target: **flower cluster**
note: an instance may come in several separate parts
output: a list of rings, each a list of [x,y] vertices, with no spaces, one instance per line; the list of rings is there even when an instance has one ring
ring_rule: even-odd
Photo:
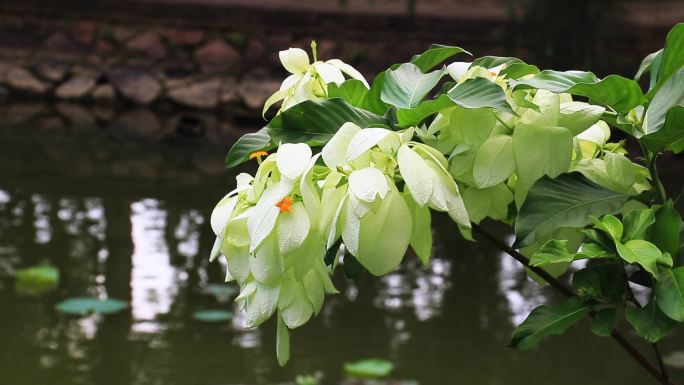
[[[311,44],[314,55],[314,62],[310,63],[309,57],[305,51],[299,48],[291,48],[279,52],[279,58],[284,68],[291,74],[282,83],[278,91],[268,98],[263,108],[264,115],[268,109],[277,102],[283,101],[278,112],[283,111],[305,100],[319,100],[328,97],[327,85],[331,83],[338,85],[342,84],[345,80],[344,74],[363,83],[368,88],[368,84],[361,73],[348,64],[338,59],[332,59],[324,62],[316,60],[315,42]]]
[[[456,184],[448,174],[446,157],[429,147],[412,141],[413,129],[400,133],[381,128],[362,128],[352,123],[345,123],[318,155],[313,156],[311,148],[305,144],[281,144],[276,153],[267,156],[261,163],[254,177],[242,173],[237,178],[237,188],[228,194],[218,203],[211,216],[211,225],[217,237],[212,259],[223,253],[227,262],[227,280],[236,280],[241,289],[237,300],[247,316],[247,326],[256,327],[277,312],[279,341],[286,340],[287,328],[295,328],[305,323],[321,309],[324,293],[335,293],[324,258],[327,251],[337,252],[334,248],[340,238],[348,254],[354,257],[372,274],[383,275],[397,267],[411,244],[423,261],[427,262],[431,252],[430,208],[448,213],[468,237],[471,224]],[[287,359],[285,348],[278,348],[279,360],[284,363]]]

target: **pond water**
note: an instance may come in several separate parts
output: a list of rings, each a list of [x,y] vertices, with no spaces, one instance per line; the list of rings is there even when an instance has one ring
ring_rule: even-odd
[[[289,365],[280,369],[275,358],[275,324],[272,320],[255,330],[244,330],[239,314],[232,322],[206,324],[192,319],[193,312],[206,309],[236,310],[232,303],[205,293],[206,285],[222,283],[223,267],[207,260],[214,238],[207,220],[214,204],[233,185],[235,172],[222,169],[222,158],[231,141],[241,133],[234,128],[188,136],[181,131],[159,129],[142,137],[145,127],[133,132],[95,124],[39,124],[34,120],[19,122],[0,116],[0,384],[15,385],[145,385],[149,384],[190,385],[276,384],[292,381],[298,374],[320,374],[324,385],[344,382],[343,363],[373,357],[389,359],[397,365],[392,377],[424,385],[463,384],[607,384],[640,385],[654,382],[610,340],[592,336],[586,321],[563,336],[548,339],[533,352],[519,353],[506,347],[513,328],[536,305],[556,298],[552,292],[528,281],[515,261],[485,244],[464,243],[446,217],[436,218],[434,257],[425,269],[410,254],[399,270],[382,278],[364,277],[357,282],[347,282],[338,270],[335,282],[341,294],[327,297],[321,314],[292,335],[292,357]],[[61,277],[57,290],[38,296],[25,295],[14,286],[13,272],[17,269],[46,262],[59,269]],[[54,310],[57,303],[75,295],[122,299],[130,305],[124,312],[105,316],[69,316]],[[666,356],[684,348],[684,335],[681,331],[662,341]],[[684,378],[684,371],[673,370],[674,377]],[[503,228],[497,234],[512,239]]]

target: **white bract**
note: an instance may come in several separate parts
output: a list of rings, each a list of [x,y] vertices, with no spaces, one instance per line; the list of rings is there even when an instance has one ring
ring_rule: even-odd
[[[361,81],[368,89],[369,86],[362,74],[351,66],[338,59],[332,59],[324,62],[316,60],[314,50],[314,63],[310,62],[308,54],[300,48],[291,48],[279,52],[279,57],[283,66],[291,75],[284,80],[279,89],[264,103],[263,114],[275,103],[282,101],[280,112],[306,100],[319,100],[327,97],[327,85],[331,83],[339,85],[345,81],[345,74],[351,78]]]

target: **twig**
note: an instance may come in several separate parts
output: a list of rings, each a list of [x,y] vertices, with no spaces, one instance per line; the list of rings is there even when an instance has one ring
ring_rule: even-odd
[[[473,224],[473,230],[483,238],[487,240],[502,251],[514,258],[524,266],[539,276],[551,286],[567,297],[573,297],[577,295],[574,290],[563,283],[541,268],[530,265],[529,259],[494,236],[483,229],[478,224]],[[661,384],[666,385],[674,385],[669,379],[663,366],[660,371],[638,350],[626,339],[622,333],[615,329],[610,335],[623,349]],[[655,347],[658,357],[660,354]]]

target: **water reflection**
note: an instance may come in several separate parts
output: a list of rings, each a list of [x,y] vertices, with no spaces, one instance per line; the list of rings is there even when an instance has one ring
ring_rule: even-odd
[[[214,239],[207,222],[212,203],[230,187],[232,176],[192,178],[191,182],[181,182],[186,174],[202,175],[192,160],[197,149],[181,149],[161,144],[149,147],[127,143],[137,150],[128,154],[136,165],[135,152],[154,152],[170,165],[158,175],[140,178],[134,173],[118,177],[94,174],[80,177],[76,172],[45,173],[45,164],[27,164],[21,169],[0,173],[0,310],[0,384],[78,384],[117,385],[272,384],[292,380],[297,374],[323,371],[326,384],[340,383],[343,362],[372,356],[390,358],[397,364],[397,378],[415,378],[423,385],[451,383],[478,384],[516,384],[543,383],[542,378],[554,378],[554,384],[568,385],[580,382],[615,383],[615,372],[620,376],[619,382],[628,385],[649,383],[639,367],[625,363],[623,353],[606,340],[590,337],[586,326],[572,330],[568,336],[553,339],[534,352],[522,354],[505,349],[513,325],[519,323],[534,306],[554,299],[553,293],[529,280],[515,261],[486,246],[461,241],[448,219],[436,216],[434,257],[426,268],[411,254],[399,270],[382,278],[365,277],[356,282],[347,282],[339,271],[334,280],[342,295],[328,297],[320,316],[293,334],[293,359],[287,368],[278,368],[274,353],[275,326],[272,321],[255,330],[244,330],[244,316],[240,313],[226,325],[205,325],[191,319],[194,311],[213,308],[238,309],[231,303],[206,294],[202,289],[208,284],[224,282],[224,266],[206,261]],[[26,297],[14,292],[10,275],[15,269],[47,262],[60,269],[62,279],[58,290],[42,297]],[[54,304],[64,298],[83,295],[124,299],[131,307],[117,315],[74,318],[54,312]],[[683,339],[674,336],[664,343],[674,349]],[[130,165],[122,160],[117,167],[127,169]]]

